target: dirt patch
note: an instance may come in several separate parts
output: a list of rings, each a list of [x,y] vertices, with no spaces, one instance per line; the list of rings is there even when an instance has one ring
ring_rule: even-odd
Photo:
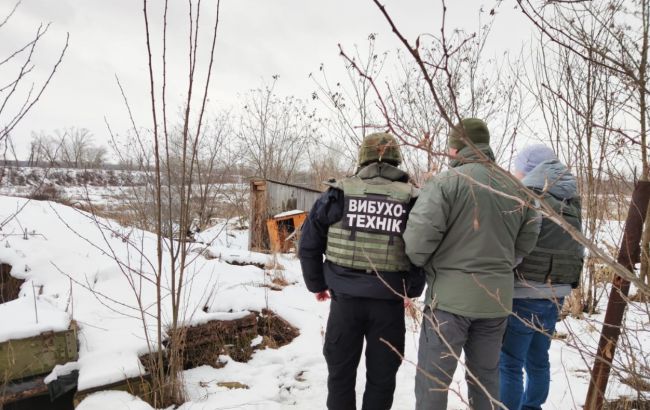
[[[290,282],[284,277],[283,276],[281,277],[277,276],[279,277],[274,277],[271,281],[271,283],[279,287],[285,287],[295,283],[296,282]]]
[[[13,267],[8,264],[2,263],[0,266],[0,303],[5,303],[17,299],[19,295],[21,287],[25,280],[14,278],[10,273]]]
[[[261,348],[278,348],[286,345],[292,342],[300,333],[298,329],[290,324],[285,320],[273,312],[267,309],[263,309],[261,313],[258,314],[258,332],[263,338],[263,342]]]
[[[200,325],[186,328],[184,337],[182,338],[184,345],[184,368],[191,368],[206,364],[213,366],[218,366],[218,356],[225,354],[230,356],[234,361],[246,362],[250,359],[253,353],[251,342],[257,335],[256,315],[252,313],[243,318],[230,321],[213,321]]]
[[[270,310],[265,309],[260,312],[253,312],[239,319],[222,321],[215,320],[202,324],[183,328],[178,338],[182,344],[183,358],[183,366],[186,370],[203,365],[207,365],[218,368],[225,364],[219,361],[220,355],[227,355],[237,362],[246,362],[250,360],[255,350],[270,348],[277,348],[287,345],[300,334],[298,329]],[[154,368],[155,358],[148,353],[139,358],[148,372]],[[264,341],[253,347],[251,342],[260,335]],[[173,349],[166,349],[166,354]],[[169,342],[165,345],[169,347]]]
[[[259,284],[258,286],[267,288],[272,291],[281,291],[285,288],[272,283],[267,283],[265,284]]]
[[[221,387],[225,387],[229,389],[249,389],[249,386],[245,384],[238,382],[217,382],[217,386]]]
[[[259,284],[258,286],[267,288],[273,291],[282,291],[286,287],[295,284],[297,282],[290,282],[283,276],[275,276],[268,282]]]
[[[266,265],[266,263],[253,262],[249,261],[229,260],[224,259],[224,262],[231,265],[240,266],[255,266],[261,269],[265,269]]]
[[[183,368],[187,370],[198,366],[207,365],[218,368],[224,365],[219,360],[219,355],[229,355],[234,361],[247,362],[252,357],[253,351],[251,344],[252,340],[258,336],[257,329],[257,317],[253,312],[241,318],[233,320],[214,320],[203,324],[182,328],[178,337],[183,354]],[[139,358],[148,372],[154,367],[155,359],[151,354],[145,354]],[[165,344],[169,348],[169,341]],[[169,349],[164,352],[175,350]]]
[[[288,344],[299,335],[299,330],[270,310],[264,309],[260,312],[252,312],[239,319],[231,320],[214,320],[203,324],[182,328],[177,336],[172,335],[170,340],[180,340],[182,354],[183,366],[185,370],[204,365],[220,368],[226,365],[218,359],[222,355],[228,355],[234,360],[240,362],[248,362],[255,351],[268,348],[278,348]],[[142,379],[143,383],[137,383],[134,388],[129,381],[122,381],[112,386],[99,386],[98,390],[127,390],[147,401],[151,398],[150,373],[156,368],[157,358],[148,353],[139,357],[147,373]],[[249,389],[248,385],[235,381],[224,381],[216,385],[230,389]],[[165,342],[166,349],[163,353],[163,367],[169,372],[169,361],[166,356],[175,350],[170,348],[170,342]],[[252,346],[254,340],[262,336],[262,342]],[[200,384],[205,387],[215,382],[201,382]],[[302,373],[297,376],[297,380],[302,379]],[[91,392],[81,392],[85,396]]]

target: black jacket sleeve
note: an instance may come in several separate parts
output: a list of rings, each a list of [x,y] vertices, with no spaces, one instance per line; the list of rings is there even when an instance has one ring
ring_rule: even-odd
[[[423,268],[412,265],[408,275],[406,283],[407,285],[407,297],[411,298],[415,298],[419,297],[422,293],[424,289],[426,282],[426,274]]]
[[[343,193],[340,189],[331,188],[317,200],[301,228],[301,235],[299,243],[299,255],[304,281],[309,291],[316,293],[328,289],[323,272],[323,257],[325,253],[327,245],[327,237],[329,226],[337,222],[341,219],[343,211]]]
[[[407,297],[412,298],[419,297],[422,293],[426,284],[426,273],[423,268],[411,264],[411,268],[408,274],[406,282],[406,289]],[[414,205],[418,198],[413,198],[408,209],[412,209]]]

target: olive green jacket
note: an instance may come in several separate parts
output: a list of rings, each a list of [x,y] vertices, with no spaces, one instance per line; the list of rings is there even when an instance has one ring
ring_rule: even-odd
[[[426,302],[435,308],[471,318],[493,318],[507,316],[512,307],[513,285],[513,270],[516,258],[526,256],[535,246],[539,232],[539,224],[536,211],[518,201],[498,193],[524,198],[516,183],[501,175],[469,147],[464,147],[450,164],[450,169],[438,175],[427,182],[409,216],[404,237],[406,252],[414,265],[423,267],[427,273],[427,285]],[[477,144],[478,148],[493,162],[494,156],[488,144]]]

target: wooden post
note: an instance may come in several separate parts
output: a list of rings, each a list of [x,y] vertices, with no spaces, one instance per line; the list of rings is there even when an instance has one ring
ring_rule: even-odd
[[[626,298],[629,292],[630,282],[617,274],[613,280],[611,294],[609,299],[596,356],[592,370],[590,383],[584,406],[585,410],[600,410],[603,406],[605,393],[618,339],[621,332],[621,325],[627,302]],[[634,271],[634,265],[640,261],[640,242],[650,195],[650,181],[639,181],[636,185],[633,193],[627,217],[622,241],[617,260],[622,265],[630,271]]]

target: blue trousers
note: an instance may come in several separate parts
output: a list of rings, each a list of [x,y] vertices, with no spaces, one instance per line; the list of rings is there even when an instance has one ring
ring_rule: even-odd
[[[506,405],[509,410],[530,409],[541,409],[541,405],[545,402],[549,392],[550,376],[549,350],[560,308],[563,302],[563,298],[557,300],[541,299],[513,299],[513,314],[509,316],[500,357],[500,400]],[[526,372],[526,381],[524,387],[523,368]]]

